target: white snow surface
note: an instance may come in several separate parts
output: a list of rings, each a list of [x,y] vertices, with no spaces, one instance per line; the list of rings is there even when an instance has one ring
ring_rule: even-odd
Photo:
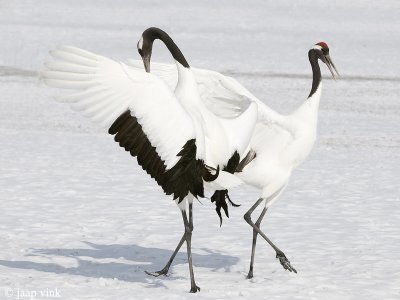
[[[400,116],[400,55],[400,7],[398,1],[188,1],[22,0],[0,2],[0,299],[329,299],[400,299]],[[43,85],[36,75],[51,49],[58,44],[70,44],[116,59],[139,58],[135,47],[142,31],[149,26],[158,26],[170,33],[192,66],[213,69],[234,77],[274,109],[284,113],[294,110],[306,97],[311,86],[311,70],[307,57],[309,46],[322,40],[330,45],[332,58],[343,77],[338,81],[329,80],[327,68],[323,66],[324,81],[320,111],[318,141],[309,159],[295,171],[287,189],[268,212],[262,226],[266,233],[285,253],[299,274],[286,272],[276,259],[274,251],[262,239],[258,240],[254,279],[246,280],[250,257],[252,230],[241,217],[259,196],[259,191],[246,187],[231,190],[231,198],[242,206],[230,209],[230,219],[225,218],[221,229],[213,206],[207,198],[194,205],[193,257],[197,284],[202,288],[199,294],[189,294],[190,283],[185,248],[178,254],[168,277],[157,278],[146,275],[144,270],[155,271],[163,267],[183,233],[181,215],[175,204],[106,133],[53,99],[55,91]],[[153,56],[154,60],[170,62],[171,58],[162,43],[156,43]]]

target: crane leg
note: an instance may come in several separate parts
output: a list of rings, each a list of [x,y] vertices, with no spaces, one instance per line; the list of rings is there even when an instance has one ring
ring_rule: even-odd
[[[183,220],[185,227],[186,241],[187,247],[187,251],[189,267],[191,283],[191,288],[190,293],[195,293],[201,289],[196,285],[194,277],[193,265],[192,262],[191,241],[192,234],[193,228],[193,218],[192,203],[190,203],[189,206],[189,221],[186,214],[186,211],[182,211]]]
[[[173,253],[168,261],[164,267],[164,268],[158,271],[152,272],[145,271],[146,274],[157,277],[162,275],[167,276],[171,265],[176,256],[183,244],[186,240],[186,227],[181,239]],[[193,217],[191,217],[191,221],[189,220],[191,223],[193,228]],[[185,215],[184,218],[187,218]]]
[[[291,266],[290,262],[286,257],[284,253],[276,246],[272,242],[261,230],[260,227],[261,222],[267,210],[267,208],[264,209],[256,223],[251,220],[251,215],[253,212],[264,199],[260,198],[249,210],[244,216],[245,221],[253,228],[253,237],[252,254],[249,272],[247,277],[248,279],[253,277],[254,258],[257,236],[259,234],[265,239],[276,252],[276,256],[279,260],[284,269],[288,270],[291,272],[297,273],[297,271]]]
[[[179,251],[184,242],[186,241],[189,267],[191,282],[191,288],[190,293],[194,293],[201,290],[196,284],[194,278],[194,274],[192,262],[191,243],[191,239],[193,228],[193,206],[191,202],[189,205],[189,219],[187,216],[186,211],[182,211],[182,215],[185,228],[185,231],[181,239],[172,255],[163,269],[155,272],[151,272],[145,271],[148,275],[156,276],[157,277],[161,275],[167,275],[170,267],[176,255]]]
[[[164,268],[159,271],[151,272],[145,271],[146,274],[151,275],[157,277],[163,275],[167,276],[170,267],[172,263],[184,242],[185,242],[186,238],[186,233],[184,233],[180,241],[172,255],[168,261]]]
[[[251,259],[249,271],[247,277],[247,279],[249,279],[253,278],[253,272],[254,260],[256,244],[258,235],[257,231],[253,228],[253,239],[252,244]],[[256,227],[260,228],[260,225],[263,218],[264,217],[267,210],[267,209],[265,206],[264,208],[260,215],[255,224]]]

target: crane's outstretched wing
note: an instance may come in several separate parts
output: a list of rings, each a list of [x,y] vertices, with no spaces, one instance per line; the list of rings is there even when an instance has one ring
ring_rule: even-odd
[[[195,132],[191,118],[182,107],[174,94],[163,81],[152,74],[146,73],[143,69],[133,68],[119,62],[71,46],[61,46],[51,52],[53,60],[46,62],[47,70],[40,73],[44,81],[49,86],[74,90],[59,99],[70,104],[71,108],[94,121],[109,128],[109,134],[115,134],[115,140],[123,147],[138,159],[139,164],[161,185],[167,194],[174,194],[174,198],[183,199],[189,191],[194,195],[203,196],[203,179],[210,175],[206,169],[203,161],[196,156]]]
[[[292,134],[292,130],[291,126],[284,117],[270,108],[256,97],[235,79],[229,76],[225,76],[218,72],[204,69],[191,68],[195,76],[201,98],[211,112],[223,118],[235,118],[244,113],[254,101],[257,105],[257,122],[261,122],[265,125],[276,125],[282,127],[282,129],[288,131]],[[172,90],[176,86],[178,79],[176,68],[173,64],[157,63],[151,62],[151,72],[161,78]],[[128,63],[133,67],[138,68],[142,68],[143,63],[138,60],[129,60]]]

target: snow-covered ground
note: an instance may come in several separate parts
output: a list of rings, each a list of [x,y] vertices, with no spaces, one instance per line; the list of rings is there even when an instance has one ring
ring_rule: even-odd
[[[0,299],[86,299],[289,299],[400,299],[400,116],[400,59],[398,52],[400,45],[400,7],[397,1],[224,1],[188,1],[22,0],[0,2]],[[293,175],[288,188],[268,213],[263,225],[265,232],[286,254],[299,274],[294,274],[283,270],[270,247],[260,239],[258,244],[254,279],[245,280],[249,264],[252,233],[242,216],[258,197],[257,190],[241,187],[231,193],[232,199],[243,206],[231,210],[231,219],[225,219],[221,229],[213,206],[207,199],[195,204],[195,228],[193,239],[195,275],[202,292],[191,296],[185,250],[179,254],[168,278],[153,278],[143,272],[161,269],[182,235],[183,229],[180,214],[175,205],[117,144],[103,131],[51,98],[54,91],[41,84],[36,75],[51,48],[58,44],[71,44],[118,59],[137,58],[136,43],[142,31],[149,26],[159,26],[170,32],[193,66],[213,69],[232,75],[272,107],[281,112],[290,112],[306,98],[311,84],[311,72],[307,58],[308,47],[322,39],[330,45],[332,58],[343,76],[340,81],[325,80],[321,105],[318,142],[311,156]],[[169,55],[161,44],[156,44],[154,60],[170,61]]]

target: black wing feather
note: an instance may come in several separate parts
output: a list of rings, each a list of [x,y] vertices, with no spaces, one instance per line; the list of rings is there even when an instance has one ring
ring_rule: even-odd
[[[143,130],[136,117],[132,116],[131,111],[127,110],[116,119],[109,129],[109,134],[115,135],[114,140],[134,157],[137,157],[138,164],[161,186],[167,195],[173,194],[173,199],[179,199],[179,203],[190,193],[197,198],[199,196],[204,198],[204,188],[203,179],[217,177],[209,172],[203,160],[196,159],[196,153],[197,149],[195,139],[188,140],[177,155],[181,157],[171,169],[167,170],[165,163],[160,157]]]

